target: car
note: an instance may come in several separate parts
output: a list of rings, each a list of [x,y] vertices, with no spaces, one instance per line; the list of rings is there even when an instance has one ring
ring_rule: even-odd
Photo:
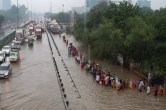
[[[4,51],[6,55],[9,55],[10,53],[10,49],[11,47],[7,45],[2,48],[3,53]]]
[[[12,75],[12,67],[10,63],[11,62],[4,62],[6,63],[2,63],[0,66],[0,78],[8,78],[11,73]]]
[[[5,52],[1,51],[0,52],[0,61],[1,63],[5,62]]]

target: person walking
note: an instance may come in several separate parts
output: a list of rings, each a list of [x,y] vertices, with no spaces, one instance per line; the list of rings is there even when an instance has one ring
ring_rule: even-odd
[[[151,94],[150,93],[150,85],[148,85],[147,90],[147,95]]]
[[[164,91],[166,94],[166,75],[164,78]]]

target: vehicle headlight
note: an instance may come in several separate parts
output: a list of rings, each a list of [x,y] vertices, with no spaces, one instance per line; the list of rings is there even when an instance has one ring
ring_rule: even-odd
[[[8,72],[7,72],[3,75],[8,75]]]

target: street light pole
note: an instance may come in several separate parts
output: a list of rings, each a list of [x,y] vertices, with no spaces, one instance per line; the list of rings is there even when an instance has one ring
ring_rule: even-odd
[[[18,10],[19,12],[18,7],[18,0],[17,1],[17,31],[18,29]]]
[[[86,5],[86,0],[85,1],[85,24],[84,31],[86,31],[86,23],[87,19],[86,21],[87,18],[86,16],[87,12]]]
[[[85,8],[84,6],[85,10],[85,25],[84,30],[86,33],[87,29],[87,0],[85,0]],[[88,46],[88,54],[89,64],[91,60],[91,59],[90,56],[91,56],[90,53],[91,55],[90,50],[90,43]]]

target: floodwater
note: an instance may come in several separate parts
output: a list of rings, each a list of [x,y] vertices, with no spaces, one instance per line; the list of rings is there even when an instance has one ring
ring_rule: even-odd
[[[16,63],[12,63],[13,71],[12,77],[11,75],[8,80],[4,79],[0,79],[0,110],[64,110],[64,108],[60,93],[60,92],[56,78],[56,76],[50,52],[47,39],[45,34],[43,34],[43,36],[42,40],[38,40],[34,42],[34,46],[29,48],[28,44],[26,44],[22,45],[20,55],[21,59],[22,60]]]
[[[58,70],[61,77],[69,103],[69,108],[73,110],[165,110],[166,106],[166,96],[160,96],[154,97],[151,93],[148,97],[145,92],[141,93],[137,89],[133,90],[128,89],[126,90],[117,92],[117,90],[110,87],[99,84],[95,81],[92,75],[80,69],[80,66],[76,63],[74,58],[68,56],[67,48],[62,38],[57,35],[52,35],[56,43],[61,56],[59,56],[57,51],[53,44],[51,40],[52,51],[53,49],[53,55],[51,55],[47,38],[44,32],[42,39],[34,42],[34,46],[30,47],[26,44],[22,45],[21,52],[21,60],[16,63],[12,63],[13,70],[13,74],[7,79],[0,79],[0,110],[65,110],[65,109],[59,87],[55,68],[52,60],[52,56],[54,56],[57,63]],[[104,69],[108,70],[112,73],[115,73],[119,77],[123,79],[140,79],[140,77],[126,70],[124,70],[117,66],[111,64],[111,66],[104,62],[97,60],[94,61],[101,63]],[[71,36],[67,35],[67,39],[71,42],[77,47],[79,51],[86,53],[86,49],[78,42]]]

